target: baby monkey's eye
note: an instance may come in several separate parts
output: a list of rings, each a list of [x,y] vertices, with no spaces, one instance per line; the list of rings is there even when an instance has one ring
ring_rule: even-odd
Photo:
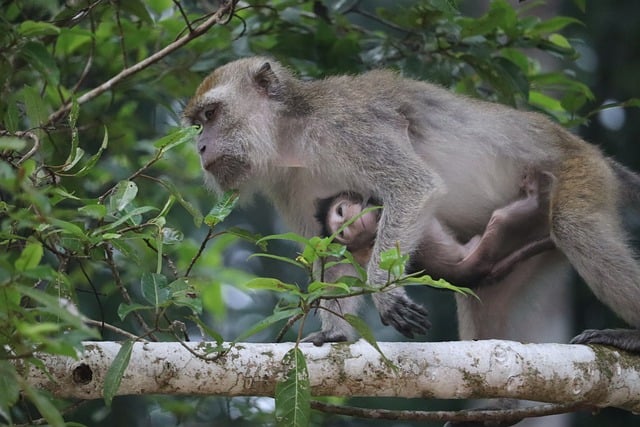
[[[336,211],[339,216],[343,216],[343,209],[342,205],[339,205],[336,210]]]

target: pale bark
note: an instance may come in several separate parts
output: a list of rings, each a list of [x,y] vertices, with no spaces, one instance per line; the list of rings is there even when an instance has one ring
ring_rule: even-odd
[[[578,402],[597,407],[613,406],[640,412],[640,358],[614,350],[576,345],[548,344],[525,344],[509,341],[488,340],[471,342],[409,343],[379,343],[381,350],[398,369],[391,369],[370,345],[362,341],[350,344],[336,344],[316,347],[301,343],[300,347],[306,357],[313,396],[384,396],[438,398],[477,398],[505,397],[559,403]],[[216,361],[206,361],[195,357],[179,343],[136,343],[117,395],[146,394],[214,395],[235,396],[239,395],[272,396],[282,369],[281,360],[286,352],[293,347],[293,343],[271,344],[239,343]],[[84,355],[78,360],[63,357],[41,356],[52,377],[33,368],[29,374],[30,382],[36,386],[50,390],[57,396],[90,399],[101,397],[105,374],[121,345],[113,342],[86,342]],[[198,353],[206,343],[186,343]]]

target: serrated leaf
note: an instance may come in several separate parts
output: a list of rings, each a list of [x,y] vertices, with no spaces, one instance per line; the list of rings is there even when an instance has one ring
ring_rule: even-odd
[[[214,227],[225,219],[232,211],[238,201],[238,191],[226,191],[216,203],[205,217],[204,222],[210,227]]]
[[[171,295],[166,276],[156,273],[144,272],[141,278],[141,288],[143,297],[157,308],[167,302]]]
[[[309,425],[310,419],[310,401],[311,397],[309,376],[304,355],[297,346],[288,351],[283,359],[283,363],[286,369],[285,377],[276,384],[275,396],[276,410],[276,422],[278,427],[305,427]]]
[[[22,272],[32,269],[38,266],[43,256],[43,247],[41,243],[37,241],[28,241],[14,265],[17,271]]]
[[[298,307],[278,311],[274,313],[266,318],[261,320],[252,327],[241,334],[234,340],[235,342],[244,341],[249,337],[263,330],[284,319],[287,319],[302,313],[302,309]]]
[[[107,372],[104,380],[103,393],[105,404],[110,407],[114,396],[115,396],[120,385],[125,371],[129,364],[134,342],[129,340],[128,340],[123,343]]]

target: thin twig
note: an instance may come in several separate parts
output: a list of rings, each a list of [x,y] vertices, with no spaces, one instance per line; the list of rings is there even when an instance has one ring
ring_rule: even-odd
[[[119,334],[132,340],[137,341],[146,342],[148,341],[138,336],[127,331],[105,322],[101,320],[97,320],[86,318],[82,320],[88,325],[97,327],[101,329],[107,329]]]
[[[592,407],[581,403],[549,404],[505,410],[474,410],[452,411],[412,411],[377,409],[369,409],[347,406],[335,405],[317,401],[311,401],[311,407],[322,412],[371,419],[404,420],[431,421],[454,421],[458,422],[479,421],[516,421],[524,418],[545,416],[572,412],[583,409],[592,409]]]
[[[99,96],[127,78],[143,70],[149,66],[157,62],[174,51],[180,48],[196,38],[204,34],[213,26],[219,23],[227,14],[232,13],[236,4],[240,0],[228,0],[208,19],[200,25],[184,36],[130,67],[126,68],[110,79],[81,96],[77,98],[77,103],[81,105]],[[54,123],[67,113],[71,107],[71,103],[67,103],[49,116],[47,124]]]

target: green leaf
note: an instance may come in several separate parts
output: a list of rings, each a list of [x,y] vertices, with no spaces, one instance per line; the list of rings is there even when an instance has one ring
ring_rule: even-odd
[[[105,205],[101,204],[92,204],[86,205],[78,208],[78,212],[91,218],[98,219],[103,219],[107,213],[107,209]]]
[[[138,216],[153,210],[156,210],[156,208],[149,206],[143,206],[145,207],[136,208],[132,210],[125,215],[120,218],[112,223],[105,224],[104,226],[94,229],[91,233],[92,236],[99,236],[107,231],[112,230],[117,227],[126,222]]]
[[[389,271],[393,278],[397,278],[401,277],[404,273],[406,264],[409,260],[409,256],[401,253],[399,248],[395,247],[385,251],[381,252],[380,265],[379,263],[380,268],[386,271]]]
[[[56,35],[60,32],[60,28],[59,28],[53,24],[46,22],[38,22],[29,20],[21,23],[18,28],[18,32],[25,37],[36,37],[50,35]]]
[[[271,315],[255,324],[255,325],[238,336],[234,341],[236,342],[243,341],[247,338],[263,330],[284,319],[287,319],[302,313],[302,309],[298,307],[295,307],[277,311]]]
[[[251,280],[244,285],[247,288],[255,290],[268,290],[276,292],[288,292],[299,293],[299,288],[295,285],[285,283],[277,279],[273,278],[268,278],[260,277]]]
[[[284,378],[276,384],[275,396],[276,410],[276,422],[278,427],[305,427],[309,425],[310,419],[310,401],[311,397],[309,376],[304,355],[297,346],[286,352],[283,362],[286,370]]]
[[[564,16],[557,16],[546,20],[544,20],[539,23],[535,25],[531,31],[538,34],[543,34],[556,32],[572,24],[576,24],[584,26],[583,22],[578,19],[572,17]]]
[[[103,393],[105,404],[110,407],[114,396],[115,396],[120,385],[126,369],[129,364],[134,342],[130,340],[128,340],[122,343],[121,347],[108,370],[105,376],[104,382]]]
[[[201,132],[200,126],[191,126],[189,127],[176,129],[154,143],[154,146],[162,151],[163,153],[169,150],[186,142],[192,142],[197,135]]]
[[[372,332],[368,326],[363,320],[356,316],[349,314],[345,314],[344,319],[357,331],[359,335],[373,347],[381,356],[386,365],[395,369],[396,369],[395,365],[384,355],[379,347],[375,338]]]
[[[0,393],[0,416],[3,412],[8,413],[7,408],[13,406],[18,401],[20,394],[20,389],[18,381],[18,375],[15,366],[11,363],[5,360],[0,360],[0,389],[3,393]]]
[[[279,240],[292,241],[300,244],[305,246],[309,244],[309,240],[298,234],[290,232],[287,233],[270,235],[261,238],[258,242],[259,244],[265,242],[272,240]]]
[[[14,266],[17,271],[22,272],[32,269],[38,266],[43,256],[43,247],[41,243],[37,241],[28,241],[25,247],[16,261],[15,260]]]
[[[118,183],[112,191],[109,203],[110,209],[109,211],[112,212],[122,211],[126,207],[134,200],[137,195],[138,191],[138,187],[133,181],[123,180]]]
[[[244,229],[237,227],[232,227],[225,230],[225,233],[231,234],[256,245],[262,250],[265,251],[267,250],[267,243],[260,240],[264,237],[258,233],[254,233]]]
[[[25,140],[21,138],[13,137],[2,136],[0,139],[0,150],[20,151],[25,148],[27,144]]]
[[[479,298],[474,291],[468,288],[455,286],[443,279],[435,280],[428,275],[417,275],[421,273],[415,273],[418,274],[410,277],[403,278],[401,282],[403,283],[424,285],[439,289],[447,290],[466,295],[469,295],[479,299]]]
[[[552,43],[562,48],[571,49],[572,49],[572,47],[568,40],[563,36],[561,34],[556,33],[552,34],[547,38],[552,42]]]
[[[145,3],[140,0],[128,0],[119,6],[124,10],[129,12],[140,19],[143,22],[147,24],[153,24],[153,21],[146,8]]]
[[[50,425],[54,427],[65,427],[65,423],[63,417],[53,403],[53,399],[49,395],[30,386],[26,386],[23,391],[28,398],[34,405],[43,418],[45,418]]]
[[[171,295],[166,276],[156,273],[144,272],[141,278],[141,285],[142,295],[147,301],[151,303],[157,308],[167,302]]]
[[[205,224],[210,227],[214,227],[221,222],[230,214],[237,203],[238,199],[238,191],[226,191],[206,216],[204,220]]]
[[[265,253],[255,253],[250,255],[248,259],[255,257],[267,258],[272,259],[290,264],[298,268],[307,269],[307,265],[300,262],[284,256],[279,256],[271,254]]]
[[[171,195],[175,197],[178,202],[193,217],[194,223],[198,228],[202,224],[203,220],[203,216],[199,209],[198,209],[184,198],[184,189],[178,189],[171,181],[159,179],[157,181],[169,191]]]
[[[203,306],[202,300],[196,288],[189,283],[190,279],[186,278],[179,278],[169,284],[169,287],[171,295],[171,300],[175,305],[189,308],[194,314],[202,314]]]
[[[86,164],[76,173],[73,175],[80,177],[85,175],[89,173],[101,157],[103,152],[107,148],[108,144],[108,131],[106,126],[104,126],[104,136],[100,147],[97,153],[90,157]]]
[[[136,303],[130,304],[121,303],[118,307],[117,311],[118,317],[119,315],[120,320],[124,320],[128,314],[135,311],[144,310],[154,310],[156,307]]]
[[[22,92],[24,102],[26,107],[27,117],[29,118],[31,127],[38,127],[44,124],[48,118],[48,114],[45,108],[45,104],[42,99],[38,91],[33,87],[29,86],[25,86]]]

